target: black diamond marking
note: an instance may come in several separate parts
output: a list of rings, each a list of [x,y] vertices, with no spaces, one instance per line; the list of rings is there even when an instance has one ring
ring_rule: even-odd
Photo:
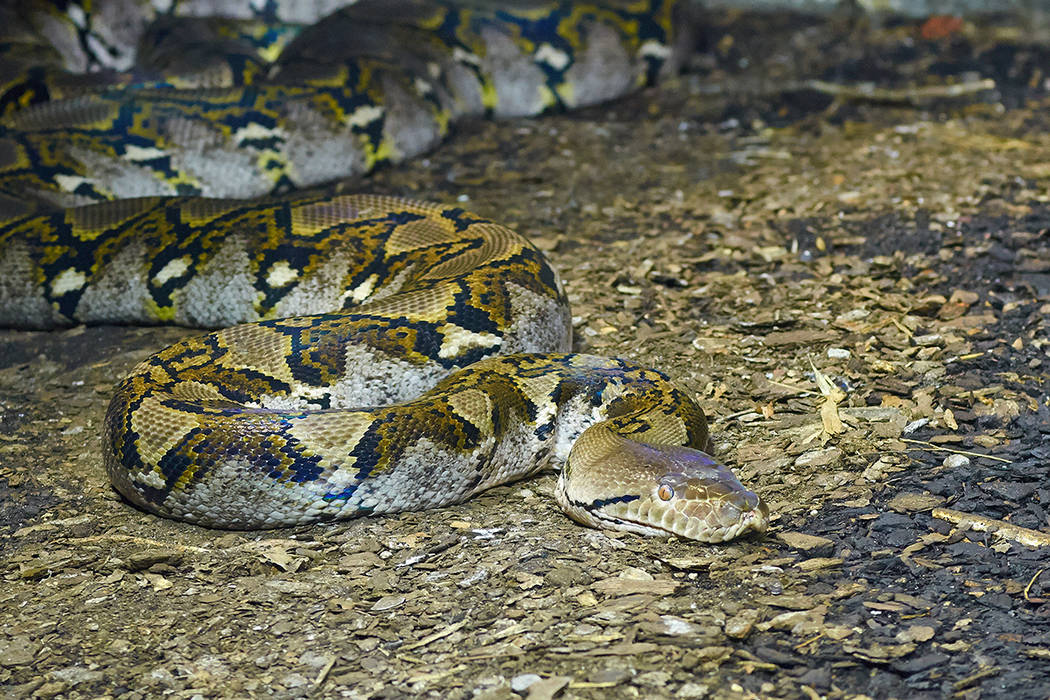
[[[461,208],[457,208],[446,209],[441,212],[441,217],[454,223],[456,232],[460,232],[464,231],[472,225],[493,223],[491,220],[485,219],[468,212]]]

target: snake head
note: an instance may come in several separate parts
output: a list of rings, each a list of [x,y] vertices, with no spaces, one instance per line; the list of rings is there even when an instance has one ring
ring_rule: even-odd
[[[618,438],[616,448],[592,450],[577,444],[570,454],[559,480],[556,496],[563,510],[573,519],[590,526],[657,536],[677,535],[685,538],[712,543],[728,541],[748,532],[764,533],[768,524],[768,508],[759,496],[745,488],[730,469],[701,451],[685,447],[639,443],[625,438]]]

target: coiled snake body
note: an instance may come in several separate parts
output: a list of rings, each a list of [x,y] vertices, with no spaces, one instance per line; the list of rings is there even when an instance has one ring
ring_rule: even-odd
[[[6,220],[0,224],[0,326],[46,328],[81,322],[169,322],[222,329],[175,344],[144,361],[119,385],[107,412],[103,438],[104,464],[115,487],[132,502],[159,514],[213,527],[260,528],[444,505],[551,465],[561,469],[556,498],[570,516],[591,525],[719,542],[767,526],[767,507],[709,455],[706,421],[699,407],[658,372],[624,361],[570,353],[572,322],[558,277],[537,248],[510,230],[457,208],[368,195],[302,194],[240,200],[360,172],[429,148],[456,117],[466,113],[524,114],[606,100],[652,78],[672,55],[670,2],[505,3],[400,1],[357,4],[304,30],[254,19],[227,21],[225,30],[159,17],[149,31],[208,31],[242,42],[196,59],[223,86],[187,90],[184,61],[145,79],[143,69],[96,72],[91,90],[73,85],[63,66],[25,70],[21,56],[7,57],[0,150],[0,189]],[[28,12],[7,25],[54,38],[64,16]],[[68,12],[83,52],[101,42],[105,20]],[[279,60],[263,66],[252,41],[264,47],[287,43]],[[350,44],[336,40],[350,26],[358,33]]]

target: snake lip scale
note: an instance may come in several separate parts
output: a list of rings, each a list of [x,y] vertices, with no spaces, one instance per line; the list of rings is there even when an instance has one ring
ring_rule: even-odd
[[[118,385],[105,415],[101,458],[112,484],[128,501],[152,513],[214,528],[260,529],[443,506],[552,467],[560,472],[554,498],[571,519],[590,526],[716,543],[767,530],[767,505],[711,456],[706,416],[694,400],[663,374],[630,361],[571,353],[571,313],[559,276],[539,250],[516,232],[459,207],[381,196],[289,191],[412,157],[435,145],[456,119],[466,115],[519,116],[600,103],[648,83],[677,62],[674,0],[462,2],[364,0],[322,19],[284,17],[288,4],[274,0],[262,16],[208,21],[148,13],[107,28],[112,15],[31,3],[28,24],[18,10],[0,9],[1,32],[17,37],[0,56],[0,70],[69,51],[58,63],[14,71],[21,78],[0,86],[0,326],[45,329],[81,323],[173,323],[215,330],[176,343],[144,360]],[[213,54],[172,50],[166,36],[222,38]],[[15,51],[65,34],[70,39],[20,57]],[[134,63],[135,41],[158,41]],[[75,65],[94,72],[73,81]]]

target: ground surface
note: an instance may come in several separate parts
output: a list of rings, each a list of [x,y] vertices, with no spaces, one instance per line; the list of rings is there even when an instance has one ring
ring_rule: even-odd
[[[1050,551],[951,523],[948,508],[1050,533],[1050,400],[1046,383],[1050,364],[1050,131],[1047,51],[1014,20],[958,26],[949,21],[870,26],[847,19],[819,22],[787,17],[710,16],[686,76],[607,108],[540,120],[465,124],[447,146],[421,162],[348,187],[463,203],[536,239],[564,274],[576,314],[577,349],[629,357],[667,370],[698,397],[712,419],[720,454],[772,507],[775,525],[766,537],[720,546],[610,536],[569,523],[550,498],[552,476],[496,490],[461,507],[256,535],[216,532],[154,518],[123,504],[107,485],[96,444],[111,385],[147,354],[188,333],[178,329],[78,328],[62,333],[0,333],[0,695],[49,697],[343,696],[356,698],[841,697],[1047,697],[1050,680]]]

